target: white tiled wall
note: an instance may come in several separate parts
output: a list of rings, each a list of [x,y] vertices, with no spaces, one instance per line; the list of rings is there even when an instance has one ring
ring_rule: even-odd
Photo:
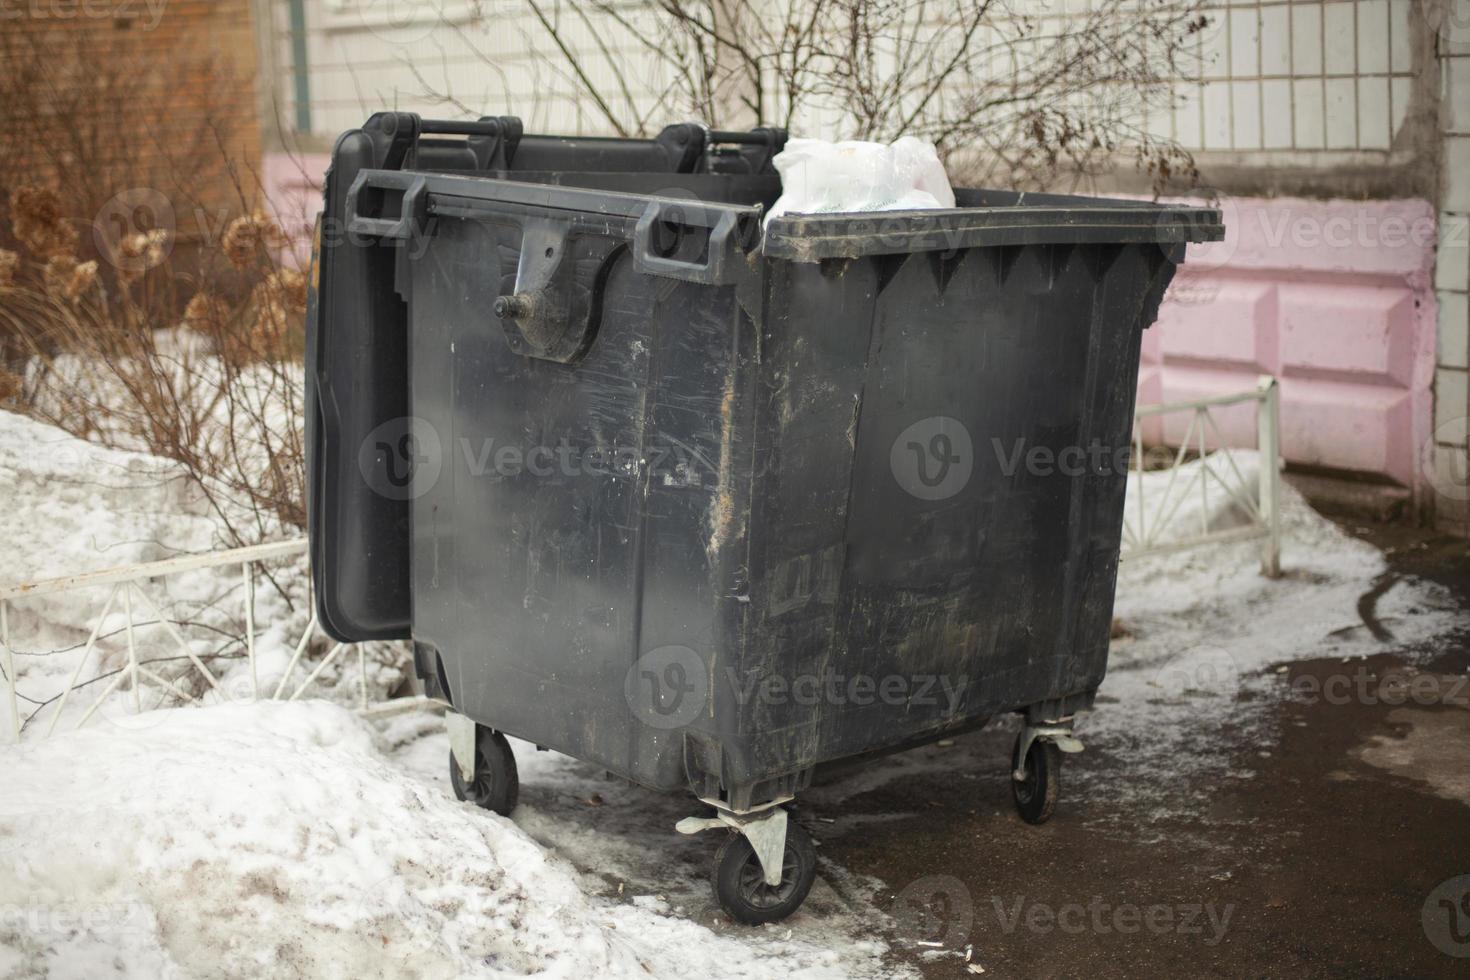
[[[531,132],[608,133],[608,124],[584,96],[535,19],[531,7],[520,0],[304,0],[311,132],[326,137],[359,125],[373,110],[398,109],[451,118],[507,113],[521,116]],[[609,77],[604,59],[586,58],[594,82],[607,91],[627,91],[643,112],[667,83],[655,58],[639,58],[643,49],[634,35],[605,18],[593,17],[597,36],[574,15],[563,15],[565,32],[576,48],[591,51],[604,44],[620,61],[641,67],[617,80]],[[292,41],[288,0],[273,0],[281,119],[295,120]],[[628,18],[637,19],[636,5],[629,4]]]
[[[1200,151],[1386,151],[1403,119],[1410,93],[1415,0],[1205,0],[1212,24],[1198,35],[1195,53],[1202,66],[1202,80],[1178,86],[1178,106],[1150,113],[1146,129]],[[522,0],[305,0],[312,130],[326,136],[360,122],[367,111],[385,106],[463,116],[461,107],[423,99],[426,89],[450,94],[466,107],[487,112],[513,111],[541,130],[607,132],[607,124],[579,93],[574,79],[547,66],[556,54]],[[625,72],[620,80],[640,104],[650,104],[669,81],[629,33],[600,17],[595,34],[563,13],[576,47],[591,51],[600,40],[640,69]],[[274,0],[283,118],[293,119],[288,0]],[[1090,0],[1017,0],[1015,10],[1041,20],[1064,18]],[[998,72],[1026,63],[1024,48],[996,55]],[[607,75],[605,61],[594,57],[587,62],[594,74]],[[390,13],[408,24],[401,29],[384,23]],[[806,123],[820,126],[820,113]]]
[[[1443,151],[1440,238],[1435,283],[1439,305],[1434,444],[1437,524],[1447,529],[1470,536],[1470,443],[1467,439],[1466,419],[1470,414],[1470,270],[1470,50],[1449,38],[1441,39]]]
[[[1201,77],[1176,86],[1177,103],[1140,120],[1145,129],[1196,151],[1246,152],[1264,165],[1383,160],[1404,122],[1417,75],[1415,38],[1433,37],[1424,13],[1448,2],[1461,13],[1470,0],[1205,0],[1212,23],[1195,41]],[[371,110],[397,108],[444,116],[510,112],[521,116],[532,132],[605,133],[610,128],[567,73],[552,66],[561,61],[524,0],[301,0],[307,21],[306,56],[311,132],[326,137],[359,124]],[[1441,242],[1434,280],[1439,303],[1435,422],[1431,453],[1437,481],[1452,490],[1435,498],[1440,523],[1470,535],[1470,454],[1463,420],[1470,415],[1470,234],[1470,31],[1438,37],[1442,76]],[[591,29],[572,19],[569,34],[577,50],[594,51],[603,45],[631,67],[615,79],[599,57],[587,61],[595,82],[645,108],[654,104],[669,82],[638,36],[602,18]],[[290,0],[260,0],[274,15],[277,107],[288,128],[295,117]],[[1043,21],[1081,9],[1093,0],[1014,0],[1015,9]],[[999,51],[994,71],[1023,71],[1029,54],[1023,45]],[[818,111],[800,122],[807,133],[835,136],[835,113]],[[428,89],[453,97],[448,103],[423,98]],[[405,15],[405,27],[384,23],[385,15]],[[636,18],[636,0],[621,8]]]
[[[1151,121],[1151,129],[1194,149],[1215,150],[1387,151],[1406,114],[1413,72],[1411,33],[1418,28],[1410,0],[1253,0],[1231,3],[1213,0],[1208,5],[1213,23],[1200,35],[1198,53],[1202,70],[1201,82],[1178,86],[1180,102],[1163,121]]]

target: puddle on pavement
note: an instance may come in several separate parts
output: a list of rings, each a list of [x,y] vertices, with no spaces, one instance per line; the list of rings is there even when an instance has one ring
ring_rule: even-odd
[[[1397,730],[1394,734],[1376,734],[1353,753],[1356,758],[1374,767],[1426,784],[1436,795],[1470,805],[1470,709],[1452,706],[1443,708],[1399,707],[1389,713],[1384,721]],[[1446,678],[1453,683],[1464,683],[1466,677]]]

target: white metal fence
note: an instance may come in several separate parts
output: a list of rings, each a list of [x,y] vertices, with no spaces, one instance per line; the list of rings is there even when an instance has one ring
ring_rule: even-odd
[[[239,566],[243,590],[244,643],[249,677],[248,701],[262,696],[256,662],[255,582],[261,563],[306,553],[307,539],[296,539],[139,564],[64,577],[0,587],[0,638],[12,737],[19,741],[22,723],[17,675],[10,625],[10,612],[13,601],[110,586],[80,655],[59,697],[50,705],[45,734],[54,733],[70,698],[85,684],[100,679],[101,675],[81,681],[109,615],[120,605],[127,652],[127,666],[114,672],[105,688],[75,724],[80,729],[126,681],[130,686],[133,711],[143,711],[142,691],[149,686],[183,701],[196,700],[189,692],[139,659],[135,632],[146,624],[160,627],[207,684],[207,690],[226,700],[238,700],[225,691],[216,675],[183,637],[180,621],[164,612],[163,605],[150,595],[151,581],[201,569]],[[318,627],[313,613],[281,678],[267,697],[297,700],[343,652],[345,645],[337,642],[288,695],[289,682]],[[364,648],[358,644],[360,708],[369,706]],[[151,617],[145,624],[134,617],[139,610]]]
[[[1135,468],[1130,474],[1130,494],[1134,502],[1125,513],[1122,558],[1187,549],[1210,542],[1261,540],[1261,573],[1273,578],[1280,574],[1280,488],[1279,387],[1274,377],[1261,377],[1255,390],[1225,396],[1138,407],[1135,412],[1134,452]],[[1163,471],[1168,473],[1161,491],[1152,495],[1148,489],[1150,471],[1146,471],[1142,421],[1149,418],[1187,413],[1190,421]],[[1221,409],[1251,403],[1255,405],[1259,461],[1254,488],[1240,469],[1214,414]],[[1210,498],[1212,485],[1217,499],[1225,500],[1246,517],[1247,523],[1225,529],[1212,528]],[[1185,500],[1198,493],[1197,528],[1182,527],[1179,519]]]
[[[1179,550],[1213,542],[1259,539],[1262,543],[1262,572],[1273,577],[1280,573],[1278,386],[1274,378],[1262,378],[1254,391],[1193,401],[1138,407],[1135,413],[1135,461],[1143,461],[1142,419],[1187,412],[1191,421],[1173,453],[1162,492],[1150,494],[1142,465],[1129,474],[1133,501],[1123,528],[1123,558]],[[199,569],[238,566],[243,587],[244,644],[250,681],[247,701],[262,697],[256,666],[255,584],[260,563],[305,554],[307,539],[296,539],[0,587],[0,640],[12,737],[19,742],[22,722],[10,622],[11,604],[17,600],[111,586],[61,694],[50,704],[46,735],[55,731],[70,697],[83,686],[102,679],[102,672],[80,683],[110,613],[121,602],[127,653],[127,666],[113,672],[107,685],[75,724],[82,728],[123,684],[128,682],[134,712],[143,711],[142,690],[150,686],[185,703],[196,699],[187,691],[140,660],[134,631],[145,624],[134,618],[140,606],[151,618],[146,624],[160,626],[213,692],[223,700],[237,700],[224,691],[216,675],[183,637],[179,625],[150,594],[150,582]],[[1212,412],[1252,401],[1256,407],[1260,459],[1255,488],[1251,487],[1229,451]],[[294,689],[289,684],[319,625],[314,611],[279,682],[265,696],[297,700],[342,653],[347,645],[337,642]],[[1211,485],[1249,519],[1247,525],[1213,530],[1208,521]],[[1199,493],[1201,524],[1195,529],[1176,526],[1183,500]],[[369,710],[364,646],[357,644],[360,709]],[[1181,478],[1192,455],[1198,463]]]

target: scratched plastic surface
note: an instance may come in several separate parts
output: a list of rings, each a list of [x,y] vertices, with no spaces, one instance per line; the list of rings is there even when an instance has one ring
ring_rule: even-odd
[[[686,173],[580,168],[516,173],[503,167],[427,167],[409,151],[395,164],[378,135],[339,142],[326,216],[374,232],[323,250],[309,345],[313,556],[323,624],[339,638],[411,636],[427,687],[482,724],[573,755],[655,789],[688,789],[742,808],[796,792],[819,764],[922,743],[1016,710],[1055,716],[1088,705],[1105,671],[1139,347],[1187,241],[1219,237],[1219,214],[1207,210],[958,189],[956,209],[867,216],[778,217],[762,235],[760,216],[781,191],[765,157],[740,143],[738,165],[713,174],[708,153]]]

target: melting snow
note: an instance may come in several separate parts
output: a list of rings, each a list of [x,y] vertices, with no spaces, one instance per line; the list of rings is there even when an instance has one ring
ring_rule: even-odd
[[[895,967],[878,935],[888,924],[869,899],[876,886],[825,859],[806,911],[787,924],[752,930],[734,927],[713,911],[704,877],[711,848],[671,832],[690,802],[609,782],[581,763],[517,744],[524,791],[513,822],[456,802],[446,787],[447,741],[432,715],[403,716],[377,728],[331,703],[258,703],[124,715],[57,738],[0,747],[7,791],[0,798],[0,977],[33,975],[423,977],[470,975],[820,977],[893,975]],[[1361,625],[1357,597],[1387,580],[1383,556],[1316,515],[1288,487],[1283,489],[1284,576],[1273,582],[1258,575],[1255,544],[1224,545],[1124,561],[1116,609],[1132,636],[1116,643],[1097,707],[1079,726],[1085,741],[1189,793],[1208,792],[1211,778],[1250,777],[1221,768],[1225,724],[1271,745],[1267,712],[1242,715],[1241,691],[1272,693],[1277,661],[1413,648],[1448,627],[1454,614],[1444,596],[1424,583],[1397,579],[1377,598],[1377,615],[1395,639],[1386,645]],[[15,416],[0,414],[0,532],[11,542],[7,579],[74,572],[216,546],[216,525],[169,463],[97,448]],[[11,628],[54,640],[83,639],[94,604],[38,599],[18,604]],[[942,754],[908,753],[812,794],[831,805],[926,766],[953,766]],[[1180,528],[1233,526],[1242,516],[1220,496],[1212,507],[1180,512]],[[23,685],[55,685],[73,662],[21,657]],[[1085,757],[1077,766],[1084,798],[1103,800],[1136,792],[1126,779],[1087,779]],[[225,584],[207,575],[177,588],[201,602]],[[1139,779],[1140,791],[1157,792],[1158,780]]]

